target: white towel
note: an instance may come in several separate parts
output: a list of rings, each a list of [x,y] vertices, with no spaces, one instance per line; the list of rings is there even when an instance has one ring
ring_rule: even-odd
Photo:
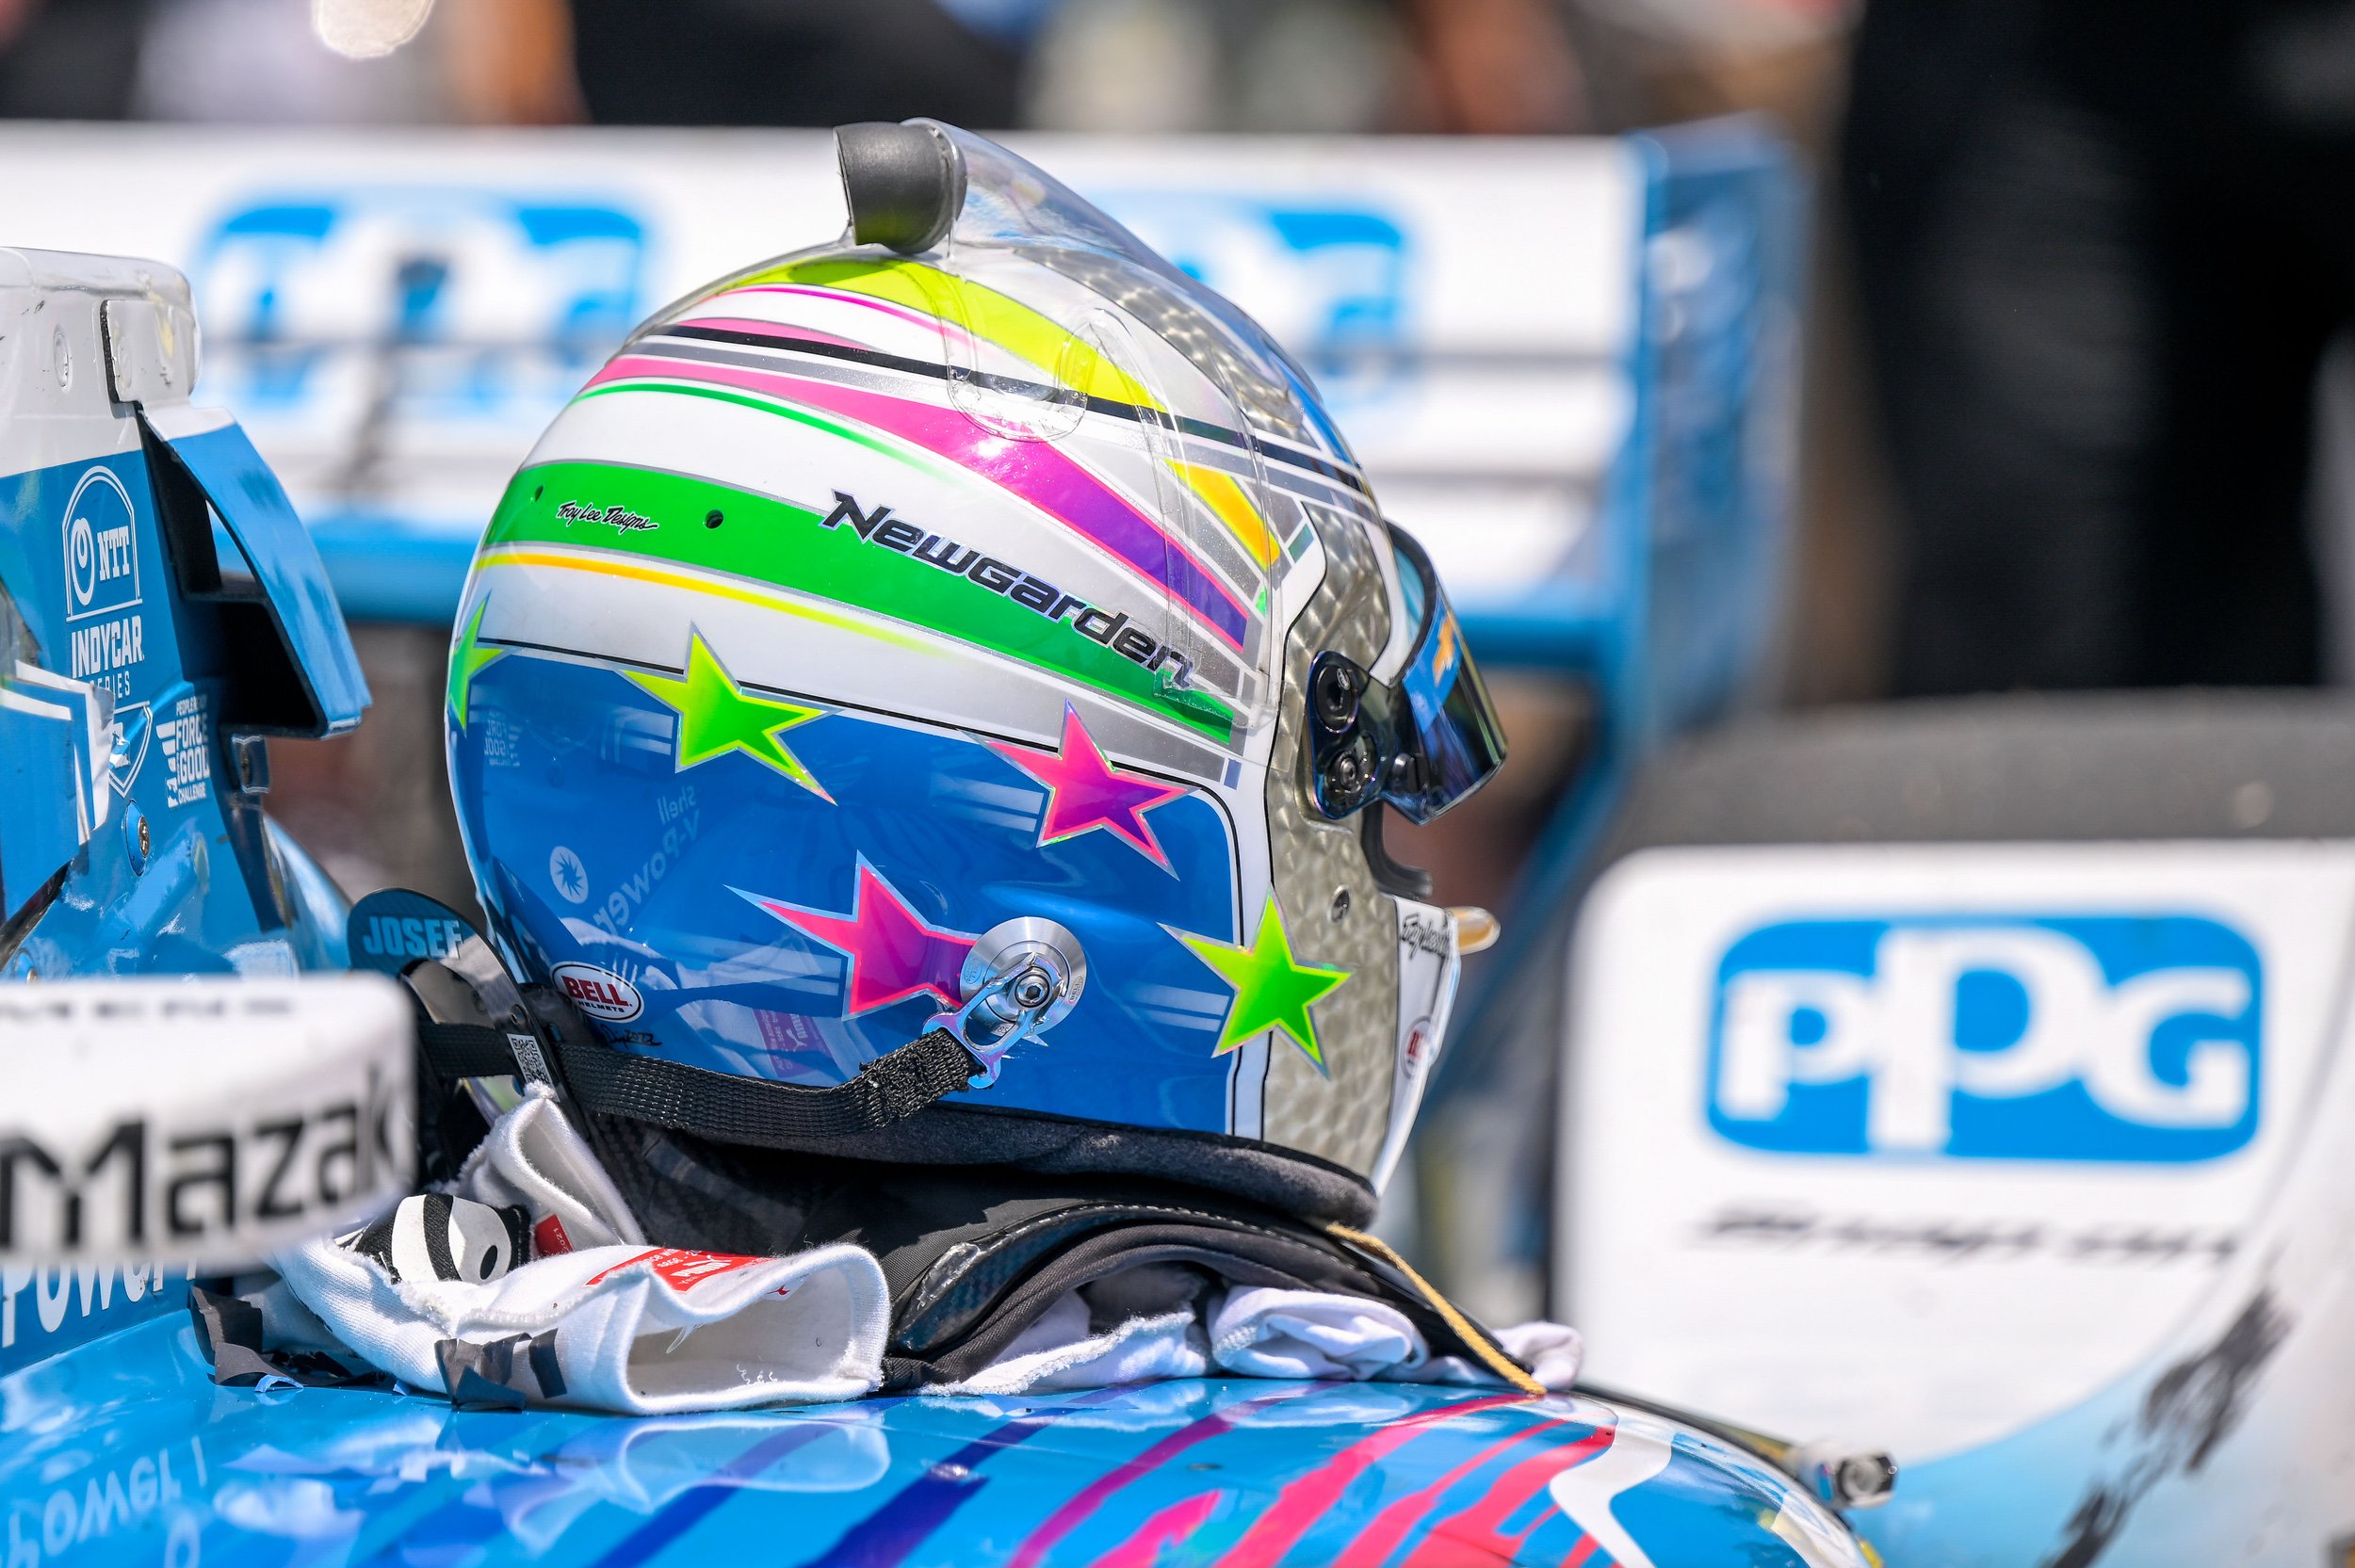
[[[305,1246],[278,1259],[284,1285],[257,1294],[271,1344],[316,1346],[320,1324],[339,1343],[403,1383],[469,1402],[548,1402],[642,1415],[854,1398],[879,1386],[891,1305],[879,1264],[862,1248],[835,1244],[786,1257],[751,1257],[650,1246],[617,1189],[544,1086],[531,1085],[523,1103],[497,1121],[448,1192],[413,1197],[363,1232]],[[1493,1372],[1459,1357],[1435,1357],[1410,1319],[1374,1299],[1271,1288],[1127,1293],[1148,1309],[1107,1328],[1077,1289],[1064,1295],[981,1373],[940,1393],[1003,1397],[1226,1373],[1267,1378],[1495,1384]],[[1540,1321],[1498,1335],[1549,1390],[1569,1387],[1584,1350],[1576,1330]]]
[[[1089,1308],[1077,1290],[1065,1293],[983,1371],[941,1392],[976,1395],[1031,1394],[1098,1387],[1117,1382],[1203,1376],[1211,1371],[1275,1379],[1404,1382],[1493,1385],[1500,1381],[1488,1368],[1460,1357],[1432,1357],[1420,1332],[1402,1312],[1383,1301],[1335,1294],[1271,1288],[1241,1288],[1210,1293],[1199,1318],[1193,1310],[1133,1318],[1107,1331],[1091,1332]],[[1577,1376],[1584,1344],[1574,1328],[1540,1321],[1503,1331],[1497,1336],[1510,1354],[1531,1365],[1536,1380],[1549,1390],[1567,1390]]]
[[[1365,1381],[1412,1372],[1429,1358],[1421,1334],[1401,1312],[1378,1301],[1296,1290],[1253,1288],[1229,1290],[1217,1304],[1209,1327],[1211,1354],[1222,1369],[1245,1375],[1275,1378]]]
[[[650,1247],[597,1162],[544,1090],[536,1086],[524,1104],[501,1119],[465,1167],[452,1194],[414,1197],[366,1233],[309,1244],[276,1260],[286,1287],[349,1349],[403,1383],[469,1400],[558,1403],[642,1415],[855,1398],[877,1387],[889,1318],[888,1293],[877,1260],[856,1246],[822,1247],[780,1259]],[[512,1268],[501,1248],[471,1249],[503,1230],[500,1211],[516,1209],[540,1256]]]

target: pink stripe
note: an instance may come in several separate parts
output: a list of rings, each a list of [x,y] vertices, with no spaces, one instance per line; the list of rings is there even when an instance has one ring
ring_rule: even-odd
[[[1489,1409],[1533,1401],[1541,1396],[1516,1393],[1496,1395],[1417,1413],[1383,1427],[1341,1451],[1316,1469],[1287,1483],[1248,1532],[1220,1560],[1222,1568],[1275,1564],[1334,1506],[1352,1482],[1377,1462],[1422,1434],[1424,1429]]]
[[[1032,1568],[1053,1546],[1100,1507],[1115,1492],[1157,1469],[1186,1449],[1232,1429],[1236,1415],[1319,1390],[1327,1385],[1320,1383],[1283,1391],[1239,1403],[1188,1424],[1104,1475],[1067,1500],[1024,1540],[1007,1568]]]
[[[612,361],[590,381],[592,386],[632,376],[653,376],[736,386],[840,413],[919,445],[1021,496],[1165,589],[1240,653],[1250,616],[1242,604],[1182,544],[1049,442],[1015,440],[993,435],[956,410],[775,371],[643,354],[625,354]]]
[[[1521,1429],[1483,1448],[1432,1482],[1384,1509],[1372,1524],[1351,1541],[1331,1568],[1379,1568],[1452,1487],[1504,1451],[1533,1436],[1567,1423],[1566,1417]]]
[[[1179,1500],[1154,1514],[1138,1532],[1096,1560],[1091,1568],[1158,1568],[1164,1547],[1182,1544],[1206,1521],[1225,1495],[1225,1492],[1214,1491]]]
[[[1438,1522],[1406,1560],[1405,1568],[1455,1568],[1471,1560],[1467,1553],[1477,1550],[1484,1558],[1506,1563],[1520,1561],[1522,1544],[1555,1511],[1550,1509],[1523,1529],[1507,1536],[1502,1527],[1556,1476],[1586,1461],[1612,1444],[1616,1428],[1606,1427],[1569,1446],[1523,1459],[1499,1479],[1479,1502]]]

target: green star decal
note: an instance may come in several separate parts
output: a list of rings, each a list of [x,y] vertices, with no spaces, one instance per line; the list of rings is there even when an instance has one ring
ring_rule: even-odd
[[[447,679],[447,703],[463,733],[467,726],[471,684],[482,669],[509,651],[502,648],[484,649],[478,644],[479,630],[490,597],[486,594],[478,603],[452,650]]]
[[[822,716],[824,710],[747,695],[723,667],[698,632],[691,629],[685,677],[627,671],[628,678],[678,713],[674,762],[680,771],[731,752],[739,752],[773,768],[826,800],[833,799],[778,737],[786,730]]]
[[[1351,971],[1298,963],[1294,960],[1278,904],[1272,891],[1252,943],[1246,947],[1164,928],[1222,978],[1236,992],[1215,1054],[1226,1054],[1269,1029],[1281,1029],[1323,1073],[1325,1067],[1309,1008],[1349,979]]]

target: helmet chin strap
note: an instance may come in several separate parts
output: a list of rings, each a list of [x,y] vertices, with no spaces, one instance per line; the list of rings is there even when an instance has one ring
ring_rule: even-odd
[[[1066,1014],[1084,986],[1086,968],[1075,937],[1053,922],[1024,917],[984,932],[960,982],[966,997],[955,1010],[934,1014],[920,1036],[865,1063],[849,1081],[821,1087],[743,1078],[652,1057],[619,1052],[603,1043],[562,994],[540,985],[518,986],[488,942],[472,932],[444,958],[417,961],[401,972],[417,1004],[419,1039],[429,1066],[444,1081],[518,1075],[546,1083],[587,1109],[740,1142],[851,1137],[901,1121],[948,1094],[994,1086],[1009,1054]],[[436,968],[459,980],[485,1022],[434,1017],[435,986],[421,982]]]
[[[934,1014],[927,1027],[954,1035],[981,1065],[974,1087],[986,1087],[996,1082],[1007,1055],[1017,1045],[1038,1037],[1046,1017],[1062,998],[1062,990],[1042,966],[1029,965],[1015,972],[1001,974],[972,994],[956,1011]],[[1002,1003],[1019,1010],[1011,1023],[1004,1020]]]

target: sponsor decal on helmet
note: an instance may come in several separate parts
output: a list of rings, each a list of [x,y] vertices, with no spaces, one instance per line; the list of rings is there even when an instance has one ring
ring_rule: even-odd
[[[953,576],[963,576],[1057,624],[1068,618],[1071,631],[1101,645],[1150,671],[1166,673],[1173,687],[1191,690],[1194,667],[1187,655],[1161,642],[1131,622],[1129,614],[1099,608],[1010,563],[956,543],[892,513],[892,506],[884,503],[868,511],[849,493],[835,491],[836,507],[821,521],[821,525],[833,529],[847,522],[868,542],[908,555]]]
[[[548,864],[548,872],[553,887],[566,901],[577,905],[587,901],[589,895],[589,880],[586,868],[578,854],[567,846],[559,844],[551,851]]]
[[[570,1000],[587,1015],[605,1022],[626,1022],[638,1018],[643,1010],[642,998],[635,986],[622,976],[600,966],[576,961],[554,964],[550,974]]]
[[[604,524],[624,532],[653,530],[661,526],[643,514],[634,512],[619,505],[603,508],[568,500],[558,505],[556,515],[568,525],[576,521]]]

